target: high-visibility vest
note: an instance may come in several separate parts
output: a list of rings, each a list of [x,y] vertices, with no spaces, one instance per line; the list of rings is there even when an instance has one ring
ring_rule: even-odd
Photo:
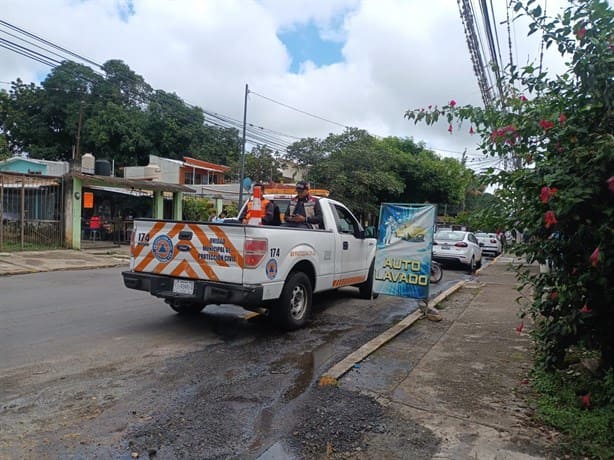
[[[256,209],[256,203],[252,200],[248,202],[247,206],[247,210],[245,219],[249,225],[259,225],[262,223],[262,219],[265,215],[267,207],[270,201],[264,198],[259,200],[259,207],[262,209]]]

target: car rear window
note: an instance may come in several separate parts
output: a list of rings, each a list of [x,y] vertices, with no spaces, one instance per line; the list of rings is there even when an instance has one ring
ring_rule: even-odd
[[[452,231],[440,231],[435,234],[435,239],[438,240],[463,241],[465,235],[464,232]]]

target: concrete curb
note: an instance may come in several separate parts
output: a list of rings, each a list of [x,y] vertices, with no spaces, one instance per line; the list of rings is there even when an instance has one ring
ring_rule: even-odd
[[[394,325],[383,333],[373,339],[362,346],[357,350],[351,353],[328,370],[320,379],[320,386],[336,384],[339,378],[340,378],[357,364],[398,335],[418,320],[425,317],[422,310],[418,309],[407,316],[398,323]],[[466,284],[467,280],[462,280],[441,293],[428,303],[428,307],[433,307]]]

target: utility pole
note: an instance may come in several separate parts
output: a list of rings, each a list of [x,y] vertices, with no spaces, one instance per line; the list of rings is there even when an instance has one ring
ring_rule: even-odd
[[[79,117],[78,122],[77,133],[76,144],[75,155],[73,163],[73,169],[80,169],[81,164],[80,143],[80,136],[82,125],[83,110],[84,102],[85,101],[81,100],[80,105]]]
[[[244,176],[245,160],[246,138],[246,128],[247,106],[247,98],[249,93],[248,84],[246,84],[245,87],[244,105],[243,122],[243,130],[242,149],[241,156],[240,179],[240,184],[239,199],[239,210],[243,203],[243,188]]]

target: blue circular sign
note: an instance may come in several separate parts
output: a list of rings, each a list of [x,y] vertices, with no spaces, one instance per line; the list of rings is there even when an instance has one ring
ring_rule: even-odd
[[[278,265],[276,260],[275,259],[271,259],[267,262],[266,267],[266,274],[267,278],[272,280],[276,277],[278,270]]]
[[[172,259],[173,255],[173,244],[171,239],[166,235],[160,235],[154,239],[151,248],[155,258],[160,262],[168,262]]]

